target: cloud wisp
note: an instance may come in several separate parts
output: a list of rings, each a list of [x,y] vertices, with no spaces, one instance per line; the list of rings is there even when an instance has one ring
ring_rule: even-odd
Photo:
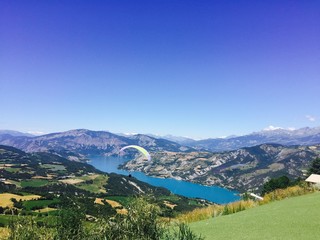
[[[316,121],[316,117],[309,115],[304,116],[311,122],[315,122]]]

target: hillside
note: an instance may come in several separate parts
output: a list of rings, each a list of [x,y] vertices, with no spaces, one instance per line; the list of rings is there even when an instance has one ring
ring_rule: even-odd
[[[237,240],[250,239],[254,240],[259,239],[284,239],[288,240],[313,239],[318,239],[320,234],[319,219],[319,212],[316,210],[320,208],[320,191],[312,194],[296,197],[275,202],[240,212],[234,214],[197,222],[190,224],[191,229],[195,232],[199,233],[207,239],[228,239]]]
[[[4,146],[0,146],[0,199],[8,198],[7,205],[0,205],[2,208],[13,204],[18,211],[29,212],[36,209],[44,209],[49,207],[55,210],[58,206],[69,204],[70,202],[80,202],[84,210],[87,214],[94,215],[101,214],[101,212],[112,213],[110,205],[105,202],[115,201],[122,206],[127,204],[135,196],[149,196],[164,210],[165,214],[172,215],[178,212],[189,210],[202,205],[199,200],[192,200],[184,197],[171,194],[167,189],[159,187],[155,187],[131,177],[115,174],[106,174],[85,163],[70,161],[59,156],[48,153],[27,153],[12,147]],[[29,199],[20,204],[21,195],[25,196],[33,195],[35,199],[41,199],[33,201]],[[18,203],[9,202],[12,197],[7,197],[8,193],[18,195],[12,198],[17,199]],[[168,207],[170,204],[175,205],[174,209]]]
[[[141,161],[138,159],[126,163],[123,168],[130,170],[136,170],[144,172],[150,175],[161,177],[170,177],[190,181],[207,185],[217,185],[233,189],[240,191],[257,190],[268,180],[273,177],[278,177],[282,175],[287,175],[292,178],[303,177],[303,171],[309,167],[311,161],[320,154],[320,145],[308,146],[285,146],[277,144],[265,144],[257,146],[244,148],[238,150],[219,153],[203,152],[180,153],[172,152],[158,152],[153,155],[153,161],[149,162]]]
[[[0,144],[5,145],[12,146],[27,152],[47,152],[49,151],[57,153],[71,160],[75,160],[84,159],[91,155],[103,155],[107,156],[119,154],[119,150],[124,146],[133,144],[142,146],[151,152],[163,151],[186,152],[191,151],[193,148],[182,146],[177,143],[162,139],[158,139],[145,135],[139,134],[131,136],[121,136],[105,131],[92,131],[84,129],[79,129],[75,130],[71,130],[66,132],[53,133],[45,135],[31,137],[21,136],[13,136],[9,134],[0,134]]]

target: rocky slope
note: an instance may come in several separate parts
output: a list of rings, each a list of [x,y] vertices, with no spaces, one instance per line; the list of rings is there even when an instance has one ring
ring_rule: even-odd
[[[257,190],[268,180],[273,177],[278,177],[282,175],[286,175],[292,178],[302,177],[304,172],[309,166],[311,161],[316,157],[320,155],[320,145],[310,146],[286,146],[275,144],[264,144],[259,146],[244,148],[238,150],[219,153],[203,152],[180,153],[172,152],[159,152],[152,154],[152,161],[146,162],[139,158],[124,165],[123,168],[130,170],[136,170],[144,172],[150,175],[167,178],[170,177],[190,181],[207,185],[217,185],[241,191],[253,190]]]

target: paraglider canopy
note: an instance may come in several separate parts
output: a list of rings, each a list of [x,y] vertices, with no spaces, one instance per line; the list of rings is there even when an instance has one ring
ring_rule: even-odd
[[[120,152],[121,152],[126,149],[131,148],[137,149],[139,151],[148,159],[149,162],[151,159],[151,157],[148,151],[142,147],[135,145],[129,145],[127,146],[126,146],[121,149],[120,148]]]

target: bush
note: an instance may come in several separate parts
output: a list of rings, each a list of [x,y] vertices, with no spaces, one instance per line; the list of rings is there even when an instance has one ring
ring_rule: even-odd
[[[9,239],[12,240],[52,240],[50,239],[59,240],[120,240],[170,240],[174,239],[181,240],[202,240],[203,238],[194,234],[185,224],[180,224],[177,229],[173,229],[166,223],[159,218],[160,212],[160,208],[141,198],[137,198],[127,206],[128,213],[124,215],[118,214],[112,218],[97,219],[96,223],[88,224],[84,224],[85,215],[78,210],[77,206],[67,209],[61,210],[58,216],[56,225],[50,228],[45,222],[37,223],[37,218],[21,217],[17,220],[10,223],[10,227],[11,233]]]
[[[41,227],[36,223],[35,218],[31,217],[19,217],[18,220],[12,221],[11,221],[9,225],[10,233],[9,240],[53,240],[54,238],[54,234],[52,233],[52,229],[49,229],[45,227]]]
[[[83,220],[85,219],[85,215],[79,211],[80,210],[75,207],[67,209],[63,209],[60,213],[58,220],[57,229],[57,239],[62,240],[73,240],[84,239],[85,234],[84,233]]]
[[[314,192],[314,189],[312,188],[306,187],[308,186],[304,185],[301,186],[298,185],[296,186],[289,187],[285,189],[278,189],[272,192],[265,194],[262,201],[258,202],[261,204],[265,204],[268,203],[272,201],[281,200],[290,197],[298,196],[313,192]]]

